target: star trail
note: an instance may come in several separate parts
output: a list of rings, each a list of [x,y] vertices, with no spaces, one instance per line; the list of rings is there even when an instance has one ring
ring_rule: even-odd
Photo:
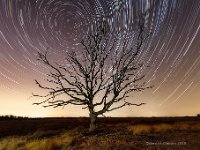
[[[67,109],[60,109],[44,108],[32,105],[33,99],[29,100],[31,93],[39,90],[34,83],[34,79],[45,79],[49,68],[37,60],[37,52],[45,52],[49,47],[49,56],[53,62],[64,63],[65,53],[71,49],[80,50],[80,42],[85,33],[93,30],[98,23],[104,21],[108,22],[111,31],[119,31],[123,29],[130,33],[135,28],[138,14],[142,13],[148,10],[148,14],[145,19],[145,24],[148,28],[151,34],[141,53],[138,61],[142,62],[149,67],[144,71],[145,77],[145,81],[149,84],[154,85],[154,88],[140,93],[133,93],[133,98],[137,102],[144,102],[148,104],[138,108],[133,107],[121,109],[107,114],[114,116],[162,116],[185,115],[195,115],[200,113],[200,15],[200,0],[103,0],[0,0],[0,100],[0,115],[10,114],[28,116],[87,116],[86,111],[77,111],[76,106],[67,106]]]

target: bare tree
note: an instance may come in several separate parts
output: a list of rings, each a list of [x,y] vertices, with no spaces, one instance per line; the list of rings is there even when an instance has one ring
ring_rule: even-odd
[[[54,64],[50,62],[47,56],[47,52],[43,54],[39,52],[39,60],[52,69],[52,71],[48,74],[49,78],[47,81],[53,84],[55,87],[44,86],[35,80],[37,85],[41,88],[48,91],[46,95],[41,95],[33,94],[33,96],[42,97],[44,98],[44,100],[34,104],[40,105],[41,103],[45,107],[53,106],[54,107],[64,106],[69,104],[76,105],[83,105],[83,108],[89,110],[89,115],[91,120],[90,125],[90,131],[94,131],[96,128],[96,120],[98,116],[110,111],[116,110],[126,106],[140,106],[146,103],[140,103],[138,104],[127,101],[127,98],[132,91],[142,91],[151,87],[144,84],[146,83],[141,82],[145,75],[139,75],[138,72],[142,67],[143,65],[138,63],[137,60],[147,36],[145,33],[145,17],[143,13],[139,18],[138,25],[134,32],[134,46],[130,46],[130,40],[128,40],[128,34],[123,31],[120,31],[115,33],[111,33],[108,25],[102,24],[95,31],[87,33],[81,42],[83,48],[81,52],[73,50],[67,53],[67,65]],[[59,99],[60,95],[66,95],[67,100]]]

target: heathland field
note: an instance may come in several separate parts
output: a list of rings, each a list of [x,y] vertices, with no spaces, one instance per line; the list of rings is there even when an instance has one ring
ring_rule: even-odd
[[[35,119],[19,118],[0,120],[0,150],[69,150],[73,149],[100,150],[122,150],[126,149],[131,150],[152,150],[156,149],[161,150],[200,150],[200,117],[162,117],[140,118],[98,118],[97,123],[97,131],[90,133],[88,132],[89,126],[89,118],[81,118],[41,118]]]

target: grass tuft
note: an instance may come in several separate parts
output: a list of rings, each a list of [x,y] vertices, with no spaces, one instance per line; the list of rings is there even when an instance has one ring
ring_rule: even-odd
[[[128,126],[128,130],[132,132],[134,134],[146,134],[151,133],[164,132],[175,131],[192,130],[200,130],[200,123],[186,122],[177,122],[179,123],[171,124],[166,124],[166,123],[150,125],[143,124],[133,125]]]
[[[70,145],[72,140],[72,136],[70,135],[71,134],[66,132],[62,134],[54,137],[48,137],[37,139],[33,139],[28,136],[18,137],[8,137],[4,139],[0,140],[0,149],[3,150],[51,150],[66,149]]]

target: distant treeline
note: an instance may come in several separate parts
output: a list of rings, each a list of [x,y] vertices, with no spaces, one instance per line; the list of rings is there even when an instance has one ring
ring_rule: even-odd
[[[22,119],[28,119],[28,117],[17,116],[11,115],[2,115],[4,116],[0,116],[0,120],[9,120]]]
[[[32,119],[58,119],[73,118],[78,118],[76,117],[49,117],[39,118],[41,117],[34,118],[30,117],[32,118],[21,116],[7,115],[0,115],[0,120],[17,120]],[[196,117],[200,118],[200,114],[197,114]],[[88,118],[86,117],[77,117],[80,118]],[[110,117],[104,117],[107,118],[112,118],[112,117],[108,116]],[[114,118],[116,117],[113,117],[113,119]],[[186,115],[185,117],[187,117]],[[195,117],[194,115],[193,117]]]

